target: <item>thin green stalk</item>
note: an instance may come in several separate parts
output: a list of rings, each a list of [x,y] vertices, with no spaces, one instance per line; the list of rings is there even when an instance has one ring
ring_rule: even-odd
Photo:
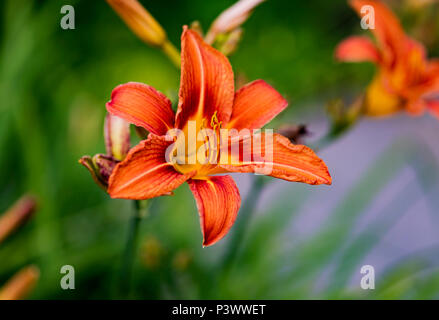
[[[162,45],[161,49],[162,51],[178,69],[179,67],[180,69],[181,65],[180,53],[172,43],[168,40]]]
[[[131,280],[133,265],[134,260],[137,249],[137,242],[139,225],[142,218],[140,202],[139,200],[135,200],[134,203],[135,209],[132,216],[130,223],[127,241],[123,255],[122,265],[120,273],[120,290],[121,294],[125,295],[129,294],[131,287]]]

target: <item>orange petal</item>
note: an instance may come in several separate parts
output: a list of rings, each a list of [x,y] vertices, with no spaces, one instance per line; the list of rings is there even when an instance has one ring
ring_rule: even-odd
[[[169,129],[173,128],[174,118],[174,113],[171,107],[171,101],[152,87],[141,83],[130,82],[118,86],[114,89],[111,95],[111,100],[106,104],[108,112],[138,126],[142,127],[155,134],[160,135],[164,135]]]
[[[191,172],[183,175],[179,173],[173,168],[172,164],[166,162],[165,153],[167,148],[171,142],[166,140],[164,136],[157,136],[151,133],[146,141],[145,139],[135,147],[131,149],[124,161],[118,164],[113,171],[110,177],[109,182],[108,192],[112,198],[139,199],[147,199],[167,194],[179,186],[184,182],[193,176],[196,172]]]
[[[379,1],[363,0],[351,0],[350,4],[362,18],[364,14],[360,12],[364,6],[371,6],[374,8],[375,24],[375,29],[371,29],[371,31],[375,36],[383,52],[383,58],[387,64],[392,64],[394,60],[400,55],[404,55],[404,50],[406,36],[402,27],[398,19],[388,7],[383,3]]]
[[[179,96],[179,104],[176,119],[176,126],[181,129],[185,126],[186,122],[191,118],[199,119],[206,118],[208,123],[216,111],[218,119],[225,125],[229,120],[232,112],[232,107],[234,96],[234,85],[233,72],[230,64],[227,58],[221,53],[205,43],[199,35],[185,26],[181,39],[181,63],[181,78]]]
[[[336,59],[340,61],[351,62],[368,62],[379,63],[380,59],[380,54],[374,43],[370,39],[366,37],[358,36],[352,36],[343,41],[338,45],[336,49],[335,54]]]
[[[196,200],[200,218],[200,222],[203,235],[203,246],[208,246],[212,245],[224,237],[228,232],[236,219],[238,211],[240,207],[241,200],[239,192],[235,182],[230,176],[213,176],[205,180],[196,180],[192,179],[188,181],[191,190]]]
[[[245,129],[258,129],[262,127],[287,107],[288,103],[278,92],[264,81],[262,80],[257,80],[244,86],[236,92],[234,101],[232,117],[228,125],[229,128],[233,128],[238,130]]]
[[[411,87],[423,86],[427,80],[428,66],[427,56],[426,51],[423,45],[412,39],[408,38],[406,42],[406,50],[404,58],[400,60],[400,64],[394,68],[394,73],[393,78],[396,77],[397,81],[394,81],[396,87],[400,86],[402,95],[411,95],[405,91],[411,91]]]
[[[239,143],[239,161],[237,156],[232,153],[229,164],[220,164],[221,167],[230,172],[247,172],[263,174],[282,179],[295,182],[301,182],[314,185],[323,184],[332,184],[332,179],[324,162],[309,148],[303,145],[293,145],[287,138],[277,134],[268,135],[264,133],[254,135],[249,139],[239,139],[239,142],[231,142],[234,143]],[[233,144],[230,151],[233,152]]]
[[[424,91],[423,90],[423,94],[429,95],[433,95],[437,97],[439,96],[439,59],[434,59],[429,61],[428,61],[425,74],[425,83],[426,87]]]

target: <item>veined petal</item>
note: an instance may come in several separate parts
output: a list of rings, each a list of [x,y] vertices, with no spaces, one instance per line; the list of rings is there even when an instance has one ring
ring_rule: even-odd
[[[249,129],[249,130],[261,128],[287,107],[288,103],[278,92],[264,81],[262,80],[257,80],[244,86],[236,92],[234,102],[232,115],[228,127],[239,130],[244,129]]]
[[[173,128],[174,120],[174,113],[171,106],[171,101],[152,87],[141,83],[131,82],[117,86],[111,94],[111,100],[106,104],[108,112],[138,126],[142,127],[157,135],[164,135],[169,129]]]
[[[232,141],[230,149],[231,151],[230,164],[225,164],[219,163],[221,167],[230,172],[247,172],[263,174],[282,179],[295,182],[301,182],[314,185],[323,184],[332,184],[332,179],[324,162],[309,148],[303,145],[293,145],[287,138],[277,134],[262,134],[255,134],[250,138],[239,139],[239,141]],[[233,152],[234,148],[233,143],[239,143],[239,159]]]
[[[151,133],[146,141],[145,139],[135,147],[131,149],[124,161],[118,164],[113,171],[110,177],[109,182],[108,192],[112,198],[139,199],[147,199],[167,194],[179,186],[184,182],[193,176],[195,172],[183,174],[178,173],[173,167],[171,163],[167,163],[165,154],[167,148],[172,142],[166,140],[164,136],[157,136]]]
[[[366,37],[358,36],[353,36],[346,39],[339,44],[336,49],[335,54],[336,59],[340,61],[349,62],[366,62],[379,63],[380,59],[380,54],[374,43],[370,39]]]
[[[196,180],[192,179],[188,181],[191,190],[195,198],[200,218],[200,222],[203,235],[203,246],[209,246],[214,244],[226,235],[236,220],[237,214],[240,207],[241,200],[239,191],[233,179],[229,176],[212,176],[205,180]]]
[[[359,15],[363,18],[362,8],[366,6],[371,6],[374,8],[375,28],[370,31],[375,35],[380,47],[383,51],[383,58],[386,64],[392,64],[394,60],[400,55],[404,55],[405,48],[405,39],[407,38],[401,25],[398,19],[388,7],[383,3],[379,1],[367,0],[350,0],[350,4]]]
[[[205,43],[199,35],[185,26],[181,39],[181,70],[181,78],[179,96],[179,103],[176,118],[176,127],[182,129],[190,118],[201,119],[205,118],[208,125],[215,112],[217,112],[217,118],[224,126],[228,122],[232,113],[232,107],[234,96],[234,85],[233,72],[230,64],[227,58],[220,52]]]

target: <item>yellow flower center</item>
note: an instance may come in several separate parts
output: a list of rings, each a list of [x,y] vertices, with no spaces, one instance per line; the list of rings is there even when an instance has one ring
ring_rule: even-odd
[[[222,123],[218,119],[216,111],[212,116],[209,123],[209,127],[206,126],[207,119],[195,120],[190,120],[179,134],[174,144],[170,157],[174,167],[180,173],[185,174],[190,172],[197,171],[193,179],[204,179],[210,174],[216,173],[215,170],[219,161],[221,140],[220,133]]]

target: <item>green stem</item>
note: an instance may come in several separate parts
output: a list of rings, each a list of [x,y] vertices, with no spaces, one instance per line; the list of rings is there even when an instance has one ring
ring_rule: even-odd
[[[176,49],[174,45],[168,40],[162,45],[161,49],[163,52],[171,61],[177,68],[180,68],[181,66],[180,52]]]
[[[133,264],[135,256],[137,249],[137,240],[139,225],[142,218],[141,214],[140,201],[136,200],[134,202],[135,209],[131,218],[127,241],[123,255],[122,265],[121,269],[120,278],[120,290],[122,295],[128,295],[130,291],[131,287],[131,279]]]

